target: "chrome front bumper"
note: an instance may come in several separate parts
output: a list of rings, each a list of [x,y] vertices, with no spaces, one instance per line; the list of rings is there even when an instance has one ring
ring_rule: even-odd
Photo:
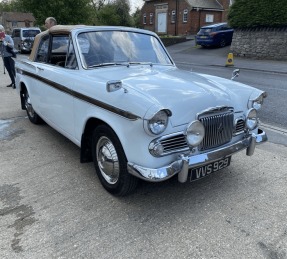
[[[266,133],[262,130],[258,128],[258,133],[250,136],[229,146],[224,147],[208,152],[196,155],[189,155],[181,154],[178,160],[166,166],[156,169],[143,167],[132,163],[128,163],[128,169],[129,173],[137,177],[147,181],[154,182],[158,182],[166,180],[177,174],[179,182],[186,182],[188,175],[188,169],[198,167],[215,161],[231,155],[236,153],[246,148],[246,155],[251,156],[254,152],[256,144],[260,144],[267,141],[267,137]]]

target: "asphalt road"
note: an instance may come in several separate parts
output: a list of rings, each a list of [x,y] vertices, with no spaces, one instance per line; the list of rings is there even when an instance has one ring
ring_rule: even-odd
[[[20,102],[15,90],[5,87],[9,82],[8,75],[1,74],[0,90],[0,258],[166,258],[263,258],[282,259],[287,258],[287,150],[285,145],[268,142],[258,147],[252,157],[247,157],[243,152],[234,156],[230,167],[197,182],[180,184],[174,179],[158,184],[142,183],[133,195],[122,198],[113,197],[102,188],[91,163],[82,165],[79,161],[79,148],[47,125],[36,126],[30,123],[25,114],[20,108]]]

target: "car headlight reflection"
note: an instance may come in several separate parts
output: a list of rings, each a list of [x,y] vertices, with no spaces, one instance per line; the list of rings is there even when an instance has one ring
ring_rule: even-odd
[[[258,123],[257,116],[257,110],[254,108],[250,109],[249,109],[246,115],[246,125],[248,129],[252,130],[256,127]]]
[[[153,118],[148,121],[148,127],[151,133],[155,134],[157,135],[162,133],[166,128],[168,124],[168,114],[163,110],[162,110],[158,112],[153,116]]]
[[[200,144],[204,137],[205,131],[205,129],[203,125],[200,121],[197,120],[192,122],[188,125],[186,132],[186,137],[187,143],[191,146],[196,146]]]

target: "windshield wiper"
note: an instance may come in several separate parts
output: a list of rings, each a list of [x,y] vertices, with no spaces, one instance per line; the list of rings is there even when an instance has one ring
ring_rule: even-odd
[[[88,68],[103,67],[108,66],[123,65],[127,66],[127,64],[121,63],[110,62],[108,63],[102,63],[89,66],[88,67]]]
[[[111,66],[125,66],[129,67],[131,65],[150,65],[152,68],[153,64],[152,62],[110,62],[108,63],[102,63],[89,66],[87,67],[90,68],[100,67]]]

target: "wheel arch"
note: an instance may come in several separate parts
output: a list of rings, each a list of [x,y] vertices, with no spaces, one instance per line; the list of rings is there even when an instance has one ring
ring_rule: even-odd
[[[82,163],[91,162],[93,161],[92,156],[92,148],[91,144],[92,142],[92,138],[93,132],[95,128],[101,125],[105,125],[113,130],[116,135],[117,135],[113,129],[109,124],[102,120],[94,117],[87,119],[87,121],[81,137],[81,141],[80,158],[80,162]]]

